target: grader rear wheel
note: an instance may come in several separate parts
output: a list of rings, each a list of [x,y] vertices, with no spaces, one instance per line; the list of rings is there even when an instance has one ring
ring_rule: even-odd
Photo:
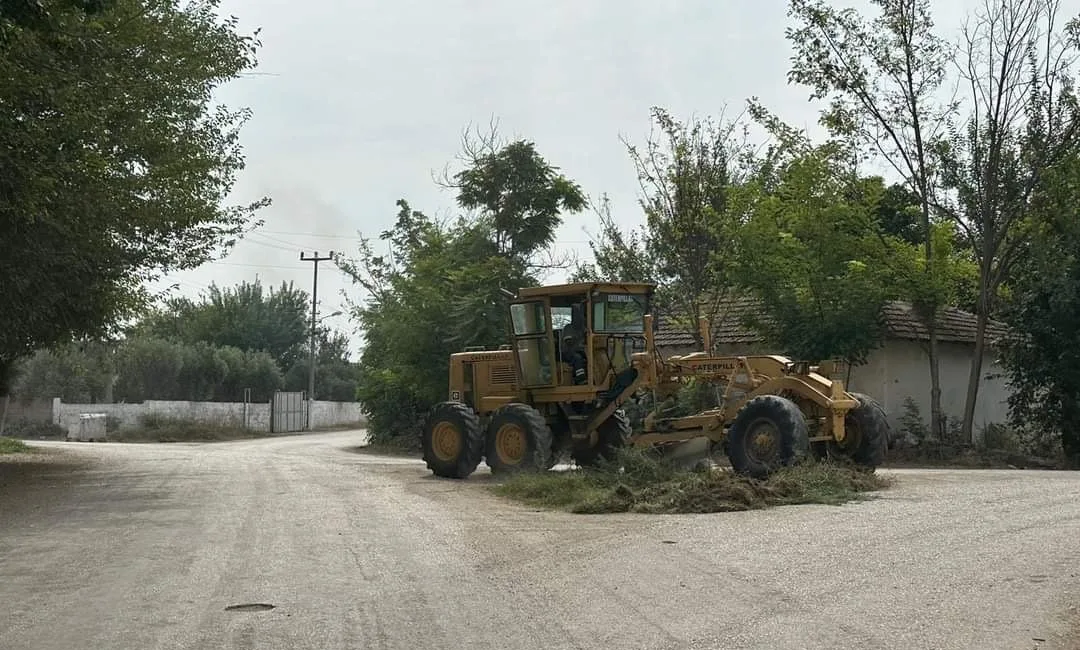
[[[472,409],[463,403],[455,402],[445,402],[436,405],[431,411],[425,423],[422,437],[423,457],[428,467],[436,476],[460,479],[467,478],[477,468],[482,458],[484,440],[478,417]]]
[[[497,410],[492,416],[488,426],[486,446],[486,462],[494,473],[506,473],[526,471],[550,470],[553,441],[552,433],[541,413],[527,404],[511,403]]]
[[[727,453],[733,469],[738,473],[762,479],[782,467],[794,464],[808,446],[808,428],[802,413],[796,404],[789,400],[775,395],[762,395],[749,400],[737,414],[728,431],[727,440]]]

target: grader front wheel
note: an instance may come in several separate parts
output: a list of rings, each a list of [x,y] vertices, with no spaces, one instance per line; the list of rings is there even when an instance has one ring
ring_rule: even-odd
[[[486,462],[494,473],[507,473],[523,471],[535,471],[551,469],[550,461],[553,446],[552,433],[541,413],[527,404],[511,403],[494,412],[488,425],[486,447]]]
[[[456,402],[445,402],[436,405],[429,414],[424,426],[422,437],[423,457],[427,466],[436,476],[460,479],[466,478],[477,468],[482,458],[484,437],[478,418],[474,411],[465,404]]]
[[[845,419],[845,436],[842,442],[827,442],[827,454],[853,463],[861,469],[872,472],[883,463],[888,442],[889,426],[884,410],[879,403],[867,395],[859,393],[850,393],[859,402],[859,406],[849,411]]]
[[[632,427],[629,418],[622,409],[618,409],[597,428],[598,439],[596,445],[590,446],[587,441],[576,443],[572,451],[572,457],[577,464],[582,467],[589,467],[597,465],[601,460],[614,460],[617,449],[624,447],[632,433]]]
[[[808,428],[802,413],[796,404],[787,399],[773,395],[762,395],[749,400],[736,416],[728,431],[726,448],[732,468],[738,473],[762,479],[782,467],[794,464],[808,446]]]

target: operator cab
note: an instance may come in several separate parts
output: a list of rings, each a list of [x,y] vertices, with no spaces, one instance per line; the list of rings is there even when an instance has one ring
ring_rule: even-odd
[[[632,353],[645,350],[645,316],[649,311],[654,285],[618,283],[580,283],[574,284],[522,289],[510,307],[519,379],[523,388],[530,389],[552,387],[587,387],[592,390],[608,388],[615,375],[630,367]]]

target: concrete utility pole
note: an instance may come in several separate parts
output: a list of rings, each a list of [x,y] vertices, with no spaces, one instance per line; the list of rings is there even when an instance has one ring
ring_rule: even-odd
[[[316,343],[317,309],[318,262],[332,260],[334,252],[330,251],[328,256],[321,258],[316,250],[312,256],[308,256],[303,252],[299,253],[301,261],[309,261],[313,263],[313,286],[311,300],[311,318],[309,352],[309,372],[308,401],[306,417],[306,427],[310,432],[312,420],[311,414],[313,406],[315,387]]]

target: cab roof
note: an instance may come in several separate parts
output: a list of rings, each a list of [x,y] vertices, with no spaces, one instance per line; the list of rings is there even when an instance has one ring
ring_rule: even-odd
[[[595,291],[600,292],[645,295],[653,294],[656,285],[649,283],[625,282],[589,282],[522,288],[518,290],[518,298],[540,298],[548,296],[582,295],[589,294]]]

